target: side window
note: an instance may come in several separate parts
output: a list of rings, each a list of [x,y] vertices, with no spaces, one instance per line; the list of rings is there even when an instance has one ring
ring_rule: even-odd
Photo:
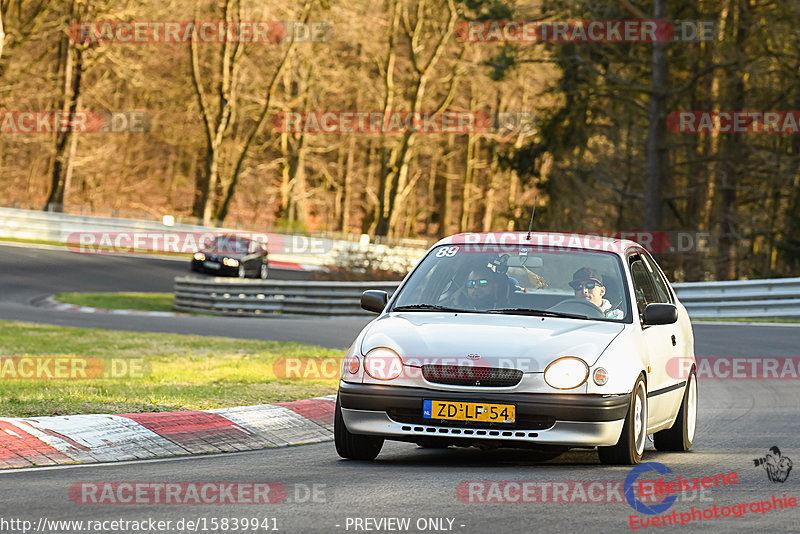
[[[637,306],[639,313],[642,314],[647,304],[660,301],[654,284],[647,267],[639,255],[635,255],[629,259]]]
[[[670,292],[667,284],[654,260],[648,254],[644,254],[641,256],[645,259],[648,268],[652,276],[659,298],[658,302],[665,303],[672,303],[671,293]]]

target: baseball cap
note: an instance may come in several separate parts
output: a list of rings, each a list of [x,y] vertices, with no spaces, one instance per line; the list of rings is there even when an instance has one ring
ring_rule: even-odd
[[[582,282],[593,281],[601,285],[605,285],[603,283],[602,275],[593,269],[585,267],[575,272],[573,276],[573,280],[569,284],[573,289],[577,289]]]

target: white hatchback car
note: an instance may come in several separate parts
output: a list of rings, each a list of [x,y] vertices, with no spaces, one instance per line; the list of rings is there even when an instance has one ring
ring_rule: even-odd
[[[340,456],[352,459],[375,459],[386,439],[413,442],[425,446],[527,447],[551,458],[572,447],[597,447],[602,463],[634,465],[641,460],[647,435],[651,433],[657,450],[686,451],[692,446],[696,427],[697,395],[693,334],[689,317],[660,268],[644,248],[632,241],[571,234],[484,233],[451,235],[435,244],[402,282],[390,300],[383,291],[367,291],[361,297],[361,307],[381,314],[363,329],[344,357],[335,413],[335,446]]]

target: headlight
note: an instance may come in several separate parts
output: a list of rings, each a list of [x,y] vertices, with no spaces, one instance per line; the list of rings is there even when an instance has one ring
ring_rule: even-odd
[[[239,263],[239,261],[235,259],[229,258],[224,258],[222,262],[223,262],[223,264],[229,267],[238,267]]]
[[[584,361],[576,357],[568,356],[556,360],[550,363],[545,370],[544,374],[544,378],[547,384],[556,389],[573,389],[581,385],[587,380],[589,373],[589,367]]]
[[[403,363],[399,355],[391,349],[385,348],[377,348],[370,351],[364,358],[364,369],[370,377],[379,380],[393,380],[401,375],[403,368]]]
[[[202,253],[202,252],[198,252],[194,254],[194,259],[198,261],[204,261],[206,258],[205,254]]]

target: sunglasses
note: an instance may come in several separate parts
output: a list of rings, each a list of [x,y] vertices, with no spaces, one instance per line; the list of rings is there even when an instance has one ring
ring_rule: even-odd
[[[467,280],[466,283],[466,287],[469,288],[475,288],[476,286],[481,287],[487,287],[489,282],[487,279],[482,279],[480,280]]]
[[[596,282],[591,281],[589,282],[583,282],[572,286],[575,291],[581,291],[585,288],[588,290],[592,290],[596,287],[601,286],[602,285]]]

